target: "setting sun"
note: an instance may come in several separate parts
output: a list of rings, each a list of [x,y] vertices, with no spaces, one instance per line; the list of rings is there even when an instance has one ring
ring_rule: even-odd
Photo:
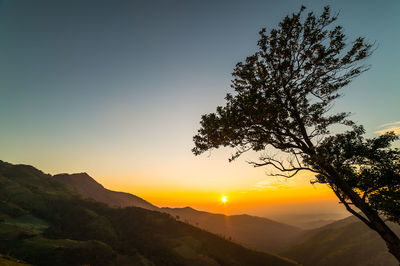
[[[225,203],[227,202],[227,196],[223,195],[221,199],[222,202]]]

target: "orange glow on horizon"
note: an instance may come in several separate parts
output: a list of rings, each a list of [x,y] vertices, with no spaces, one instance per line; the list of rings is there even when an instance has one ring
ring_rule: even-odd
[[[338,200],[330,188],[325,185],[320,184],[310,185],[311,175],[306,173],[300,174],[292,179],[280,179],[268,176],[262,175],[248,175],[247,178],[242,178],[240,184],[233,184],[229,182],[208,184],[204,178],[202,187],[197,185],[201,180],[195,179],[192,183],[192,179],[186,179],[187,182],[173,183],[162,182],[154,183],[152,175],[145,179],[139,178],[122,179],[115,178],[110,182],[111,179],[98,180],[107,188],[116,191],[128,192],[140,197],[149,202],[159,207],[169,207],[174,208],[191,207],[200,211],[204,211],[214,213],[220,213],[229,215],[240,214],[248,214],[268,217],[274,213],[290,213],[303,211],[316,212],[330,212],[334,213],[341,212],[343,208],[338,204]],[[225,195],[226,199],[222,199]]]
[[[257,210],[272,208],[280,209],[289,212],[296,211],[295,205],[310,205],[317,205],[322,207],[324,203],[328,203],[332,206],[336,206],[340,209],[337,198],[327,186],[323,185],[298,185],[290,187],[282,187],[262,189],[251,187],[246,190],[229,191],[221,189],[226,192],[222,195],[218,191],[196,190],[192,188],[154,187],[150,188],[144,187],[107,187],[111,190],[122,191],[134,194],[159,207],[191,207],[200,210],[214,213],[233,214],[247,213],[248,210]],[[228,198],[226,193],[230,194]],[[254,211],[253,214],[258,214]]]

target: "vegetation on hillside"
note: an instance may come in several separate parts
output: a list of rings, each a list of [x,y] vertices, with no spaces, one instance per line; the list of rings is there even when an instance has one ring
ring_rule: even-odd
[[[123,208],[111,208],[101,203],[81,198],[52,177],[30,166],[9,164],[0,161],[0,253],[36,265],[200,265],[292,265],[296,263],[276,256],[250,250],[212,234],[175,220],[170,215],[135,207]]]
[[[365,226],[359,223],[355,217],[350,217],[339,221],[333,222],[319,228],[305,231],[298,228],[279,223],[265,218],[246,215],[236,215],[228,216],[199,211],[186,206],[186,208],[157,208],[158,211],[168,213],[180,220],[243,245],[260,251],[278,253],[307,265],[335,265],[339,262],[344,265],[365,265],[371,262],[377,265],[396,265],[392,255],[388,253],[382,240]],[[119,194],[121,197],[109,199],[110,192],[115,193],[106,189],[89,176],[85,174],[69,175],[75,177],[72,183],[70,178],[56,179],[73,188],[83,196],[106,203],[110,206],[123,206],[127,204],[134,207],[137,202],[130,200],[136,196],[127,193]],[[396,232],[400,232],[398,227]]]

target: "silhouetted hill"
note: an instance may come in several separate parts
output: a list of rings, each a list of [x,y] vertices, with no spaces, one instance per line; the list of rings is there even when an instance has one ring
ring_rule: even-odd
[[[83,196],[89,198],[105,203],[113,207],[118,207],[135,206],[167,213],[175,217],[179,217],[179,220],[186,222],[198,227],[254,249],[266,252],[277,252],[287,247],[288,243],[297,237],[302,233],[302,229],[281,223],[264,218],[247,215],[236,215],[228,216],[220,214],[215,214],[196,210],[189,207],[183,208],[159,208],[132,194],[112,191],[105,188],[91,177],[85,173],[68,175],[68,174],[55,175],[54,178],[62,182],[70,187]]]
[[[97,201],[105,203],[113,207],[127,207],[132,206],[139,207],[147,209],[154,210],[159,209],[153,205],[139,197],[128,193],[112,191],[105,188],[86,173],[78,173],[76,174],[62,174],[54,175],[55,179],[65,184],[83,196],[93,199]]]
[[[383,240],[373,231],[353,216],[343,219],[317,229],[307,231],[297,241],[293,241],[293,245],[286,251],[280,254],[294,259],[307,266],[322,265],[330,266],[343,265],[355,265],[362,266],[366,265],[375,266],[394,266],[398,264],[393,256],[389,253]],[[400,227],[391,225],[399,235]]]
[[[118,208],[111,208],[104,204],[83,198],[72,191],[56,179],[30,166],[14,165],[0,161],[0,254],[8,254],[10,259],[1,259],[11,263],[16,263],[20,260],[35,265],[171,265],[294,265],[294,262],[272,255],[247,249],[239,245],[175,219],[167,214],[136,207]]]
[[[213,233],[226,236],[233,241],[240,243],[248,247],[258,250],[272,252],[276,252],[286,248],[288,244],[299,236],[304,231],[299,228],[274,221],[265,218],[247,215],[232,215],[228,216],[220,214],[214,214],[196,210],[187,206],[186,208],[162,208],[162,210],[172,215],[177,216],[181,220],[197,226]]]
[[[267,252],[276,252],[299,261],[305,265],[396,265],[396,262],[388,252],[384,243],[377,235],[363,224],[354,216],[349,217],[312,230],[305,230],[264,218],[247,215],[235,215],[229,216],[199,211],[189,207],[183,208],[159,208],[129,193],[119,193],[120,197],[108,197],[118,192],[109,191],[86,174],[66,175],[73,178],[68,179],[63,176],[63,182],[68,184],[83,196],[103,202],[111,206],[141,206],[137,203],[144,201],[150,205],[143,204],[143,208],[149,208],[170,214],[177,219],[221,236],[254,249]],[[129,201],[130,198],[139,199],[139,201]]]

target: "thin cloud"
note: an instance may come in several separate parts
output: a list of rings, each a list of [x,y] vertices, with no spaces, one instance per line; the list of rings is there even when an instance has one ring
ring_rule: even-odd
[[[400,121],[396,121],[398,122],[387,123],[380,126],[379,125],[380,130],[375,131],[374,133],[381,135],[386,133],[389,132],[393,131],[396,135],[399,135],[400,133]]]
[[[384,124],[379,126],[379,128],[383,128],[396,126],[399,125],[400,127],[400,121],[396,121],[398,122],[393,122]]]

